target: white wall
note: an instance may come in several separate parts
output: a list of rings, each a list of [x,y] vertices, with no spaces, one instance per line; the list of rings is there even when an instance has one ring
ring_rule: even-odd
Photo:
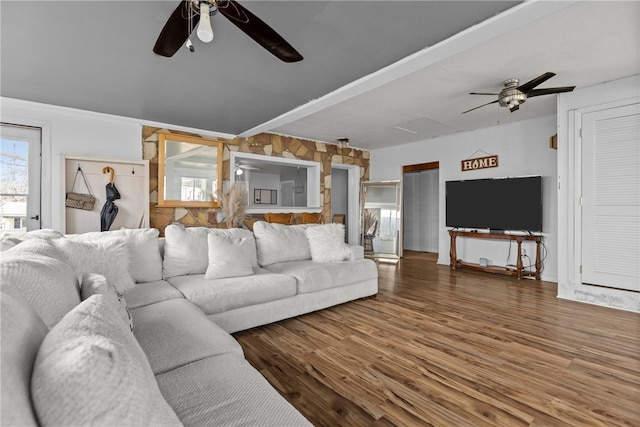
[[[558,297],[636,311],[640,311],[640,296],[636,292],[620,290],[582,284],[578,266],[581,262],[578,256],[576,247],[580,242],[581,237],[576,230],[577,201],[580,196],[580,182],[575,179],[580,176],[580,171],[576,169],[576,157],[579,153],[578,121],[580,113],[592,109],[600,109],[640,102],[640,74],[630,77],[584,88],[576,89],[573,93],[561,94],[558,99],[558,182],[559,186],[558,197],[558,222],[559,226],[558,241],[559,256],[558,287]]]
[[[439,254],[438,263],[448,265],[450,240],[445,223],[445,182],[451,180],[538,175],[543,175],[543,219],[544,241],[547,251],[542,278],[549,281],[557,281],[558,268],[557,259],[557,189],[556,184],[557,162],[557,150],[549,148],[549,138],[557,132],[555,115],[539,118],[426,140],[396,147],[371,151],[371,181],[402,179],[402,166],[414,164],[439,161]],[[488,258],[494,265],[506,265],[509,245],[508,241],[494,241],[475,239],[458,239],[458,258],[471,262],[477,262],[480,257]],[[475,171],[462,172],[460,162],[466,158],[486,156],[486,153],[499,156],[499,167]],[[532,257],[536,253],[533,242],[522,245]],[[514,243],[510,263],[515,264]]]
[[[227,135],[166,124],[146,122],[136,119],[25,101],[0,96],[0,121],[8,123],[42,127],[42,144],[43,148],[42,159],[43,176],[42,183],[42,204],[41,215],[43,228],[53,228],[64,232],[64,209],[63,155],[72,155],[92,157],[105,157],[126,160],[142,160],[142,125],[147,125],[187,131],[214,136],[229,137]]]

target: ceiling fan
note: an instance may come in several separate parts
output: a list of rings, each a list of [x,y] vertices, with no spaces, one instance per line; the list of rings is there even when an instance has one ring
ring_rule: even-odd
[[[156,54],[171,58],[184,43],[193,53],[194,49],[189,37],[197,24],[197,37],[204,42],[211,42],[214,36],[211,24],[210,17],[218,11],[255,41],[271,53],[284,62],[300,62],[303,58],[293,47],[268,25],[234,0],[182,0],[166,22],[157,40],[153,50]]]
[[[534,89],[539,85],[557,74],[551,72],[547,72],[519,86],[519,80],[514,78],[505,81],[503,89],[498,93],[489,93],[471,92],[470,95],[489,95],[498,96],[497,100],[487,103],[463,112],[464,114],[490,104],[498,103],[503,107],[508,107],[511,112],[518,110],[520,105],[524,103],[529,98],[544,95],[555,94],[565,92],[570,92],[574,90],[575,86],[570,86],[540,89]]]

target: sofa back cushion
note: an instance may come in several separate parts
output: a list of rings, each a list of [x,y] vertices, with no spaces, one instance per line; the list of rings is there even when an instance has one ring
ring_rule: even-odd
[[[131,261],[129,271],[130,275],[135,281],[140,283],[157,281],[162,279],[162,258],[160,252],[159,233],[158,229],[148,228],[142,229],[129,229],[104,232],[91,232],[75,235],[69,235],[68,238],[90,243],[105,239],[120,239],[124,240],[131,256]]]
[[[66,313],[80,303],[79,283],[76,273],[72,267],[62,260],[64,256],[57,251],[49,242],[42,240],[28,240],[2,253],[0,261],[0,287],[3,292],[27,302],[49,328],[56,324]],[[50,254],[56,257],[45,255]]]
[[[258,262],[261,266],[265,266],[280,262],[306,260],[311,259],[310,247],[306,234],[306,229],[310,225],[284,225],[259,221],[254,224],[254,234],[256,241]]]
[[[0,366],[2,382],[0,404],[0,425],[6,426],[23,425],[37,425],[36,418],[31,398],[30,387],[30,381],[37,352],[48,330],[44,323],[30,306],[23,300],[7,293],[2,292],[0,296],[0,323],[1,327]]]
[[[162,396],[146,356],[133,335],[105,300],[104,295],[94,295],[80,304],[63,318],[45,337],[38,351],[33,371],[31,386],[33,402],[40,424],[46,425],[181,425],[177,417]]]
[[[173,224],[165,227],[165,239],[163,269],[164,278],[169,278],[177,276],[197,274],[205,274],[209,264],[207,236],[212,233],[218,236],[230,238],[248,238],[254,240],[251,231],[236,228],[230,229],[221,229],[202,227],[187,227],[177,224]],[[253,268],[258,266],[256,255],[255,244],[246,246],[247,250],[242,252]]]
[[[64,235],[56,230],[48,229],[37,229],[24,233],[3,231],[5,232],[0,232],[0,252],[7,250],[27,240],[34,239],[39,239],[50,240],[64,237]]]

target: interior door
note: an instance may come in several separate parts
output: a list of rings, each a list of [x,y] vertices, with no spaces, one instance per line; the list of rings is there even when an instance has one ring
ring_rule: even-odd
[[[404,248],[411,251],[422,251],[421,240],[421,195],[420,172],[411,172],[403,174],[403,214]]]
[[[0,228],[7,231],[27,231],[41,228],[41,195],[40,191],[41,183],[41,129],[30,127],[2,124],[0,128],[0,173],[1,177],[0,200]]]
[[[639,104],[630,105],[587,113],[582,116],[582,282],[592,284],[628,290],[640,291],[640,112]]]

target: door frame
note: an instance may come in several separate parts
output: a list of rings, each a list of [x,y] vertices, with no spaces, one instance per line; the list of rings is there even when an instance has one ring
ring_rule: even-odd
[[[359,245],[360,225],[360,167],[355,165],[331,163],[331,169],[343,169],[348,171],[348,188],[347,229],[348,233],[347,240],[349,244]]]
[[[27,232],[42,228],[42,196],[43,192],[42,161],[42,129],[38,127],[21,125],[2,121],[0,124],[3,130],[2,133],[3,137],[11,140],[23,142],[27,144],[27,176],[26,208],[24,225]]]
[[[567,265],[571,266],[568,272],[568,283],[583,284],[581,266],[583,257],[582,250],[582,209],[580,204],[583,191],[582,188],[582,171],[583,167],[582,156],[582,140],[581,131],[583,124],[583,115],[603,110],[612,109],[636,104],[637,100],[632,100],[626,99],[577,109],[569,111],[569,129],[571,133],[569,136],[569,147],[573,147],[573,152],[570,157],[573,161],[573,170],[571,174],[571,181],[568,182],[567,191],[570,198],[573,202],[570,206],[570,217],[573,218],[573,227],[568,228],[568,240],[573,242],[572,250],[566,256]],[[560,265],[565,260],[558,260]],[[593,285],[586,284],[588,287]]]
[[[404,190],[404,178],[406,173],[416,172],[420,172],[426,170],[436,169],[440,169],[439,161],[432,161],[418,164],[406,165],[402,165],[402,175],[401,186]],[[404,192],[401,201],[401,221],[403,233],[405,228],[405,215],[404,196]],[[403,249],[404,251],[404,235],[402,241]],[[438,235],[438,247],[439,245],[439,240],[440,240]],[[439,194],[436,196],[439,198]]]
[[[52,218],[52,196],[54,192],[52,185],[53,180],[52,175],[51,126],[51,122],[47,121],[30,119],[22,117],[8,116],[3,115],[2,122],[10,125],[25,126],[29,127],[40,128],[41,132],[41,157],[40,198],[40,228],[52,228],[53,221]],[[61,203],[59,215],[64,218],[64,203]]]

